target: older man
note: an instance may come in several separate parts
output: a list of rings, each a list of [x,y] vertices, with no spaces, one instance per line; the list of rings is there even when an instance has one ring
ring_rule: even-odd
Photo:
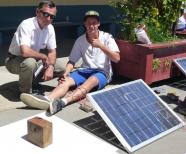
[[[51,24],[57,12],[55,4],[49,0],[42,0],[39,4],[36,10],[36,17],[29,18],[22,21],[14,35],[11,43],[9,49],[8,56],[5,61],[6,67],[10,72],[19,75],[19,79],[20,91],[26,93],[32,93],[32,84],[36,77],[39,72],[40,71],[36,72],[39,66],[43,66],[43,70],[42,67],[40,67],[43,71],[42,80],[46,81],[52,79],[55,68],[54,68],[56,60],[56,41],[54,28],[52,24]],[[48,50],[48,54],[45,54],[39,51],[44,50]]]

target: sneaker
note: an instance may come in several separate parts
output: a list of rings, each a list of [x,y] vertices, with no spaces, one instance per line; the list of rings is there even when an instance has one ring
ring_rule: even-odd
[[[20,97],[21,101],[25,104],[31,107],[40,109],[45,110],[47,110],[49,108],[50,100],[49,100],[42,95],[32,94],[22,93]]]
[[[48,115],[53,115],[60,111],[60,109],[61,111],[64,106],[65,108],[65,103],[60,99],[55,99],[50,103],[47,113],[48,111]]]

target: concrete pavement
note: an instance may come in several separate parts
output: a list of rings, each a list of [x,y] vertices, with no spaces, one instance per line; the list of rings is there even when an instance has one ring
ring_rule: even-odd
[[[16,92],[18,76],[9,73],[3,65],[0,69],[0,78],[1,76],[0,85],[0,122],[0,126],[8,125],[9,124],[25,118],[31,116],[32,116],[45,111],[40,110],[32,109],[26,106],[20,101],[18,97],[16,97]],[[133,153],[138,154],[186,154],[186,128],[184,127],[154,142]],[[159,89],[161,98],[186,122],[185,116],[181,115],[177,111],[186,95],[186,90],[185,92],[184,86],[186,89],[186,81],[179,78],[171,82],[161,82],[157,84],[152,85],[153,89]],[[80,121],[84,119],[91,119],[95,114],[95,112],[91,112],[87,113],[79,109],[80,104],[76,103],[65,108],[61,111],[55,115],[64,120],[94,136],[99,137],[84,129],[81,125],[77,125],[77,121]],[[167,93],[171,93],[169,92],[173,92],[179,96],[179,101],[175,101],[171,100],[167,97]],[[57,83],[56,79],[42,84],[51,88],[55,87],[56,83]],[[118,153],[125,154],[126,152],[118,148]],[[120,81],[121,83],[126,81]],[[113,83],[115,84],[119,82]],[[113,86],[112,84],[109,86]],[[95,148],[97,147],[92,147]]]

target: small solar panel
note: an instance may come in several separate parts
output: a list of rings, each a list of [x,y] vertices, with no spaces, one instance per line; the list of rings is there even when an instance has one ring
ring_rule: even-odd
[[[117,86],[115,86],[110,89],[105,89],[100,91],[89,93],[87,97],[93,105],[97,111],[124,147],[128,152],[132,152],[140,148],[181,127],[184,126],[184,122],[169,108],[167,104],[162,101],[148,86],[143,80],[140,79]]]
[[[185,76],[186,74],[186,57],[182,57],[184,58],[180,58],[174,59],[175,64],[179,67],[178,68],[184,73]]]

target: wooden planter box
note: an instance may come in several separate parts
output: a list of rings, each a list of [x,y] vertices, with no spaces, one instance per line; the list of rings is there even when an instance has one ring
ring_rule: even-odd
[[[181,57],[186,57],[186,40],[179,41],[167,43],[157,44],[147,45],[141,44],[137,44],[129,43],[128,41],[120,40],[115,40],[118,45],[120,50],[120,54],[121,58],[119,63],[115,64],[113,64],[113,68],[114,74],[115,75],[123,76],[132,79],[142,79],[148,84],[150,84],[154,82],[162,80],[181,75],[181,73],[177,67],[172,62],[173,59]],[[154,59],[158,59],[159,63],[160,61],[160,66],[155,70],[153,70],[153,63]]]

